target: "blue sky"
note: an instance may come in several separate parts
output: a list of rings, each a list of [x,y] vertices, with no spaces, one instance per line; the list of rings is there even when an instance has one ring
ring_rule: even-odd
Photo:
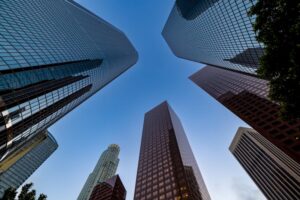
[[[133,198],[144,113],[165,100],[169,102],[181,120],[186,132],[203,176],[213,200],[255,200],[264,199],[252,181],[231,154],[228,149],[232,139],[238,127],[247,125],[189,80],[189,76],[200,69],[203,65],[178,58],[174,56],[161,36],[161,32],[173,5],[175,0],[125,0],[78,0],[79,3],[120,29],[127,35],[136,48],[139,54],[139,60],[137,64],[61,120],[49,129],[56,138],[59,144],[59,148],[30,178],[28,182],[34,182],[37,191],[46,193],[49,200],[75,200],[79,193],[89,174],[93,169],[101,153],[112,143],[118,143],[121,147],[120,162],[118,171],[127,190],[127,200],[134,199]]]

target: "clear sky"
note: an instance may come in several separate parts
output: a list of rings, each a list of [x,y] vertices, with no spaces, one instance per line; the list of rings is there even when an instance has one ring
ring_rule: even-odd
[[[34,182],[38,193],[43,192],[48,195],[48,200],[75,200],[82,188],[89,174],[93,169],[101,153],[112,143],[118,143],[121,148],[120,160],[118,171],[127,190],[127,199],[132,200],[133,198],[144,113],[163,101],[167,100],[180,118],[188,137],[206,184],[213,200],[260,200],[264,199],[253,182],[231,154],[228,148],[238,126],[248,126],[188,79],[190,75],[199,70],[203,65],[174,57],[161,35],[161,32],[175,0],[78,0],[79,3],[120,29],[127,35],[136,48],[139,54],[139,60],[137,64],[61,120],[49,129],[60,144],[58,149],[30,178],[27,182]]]

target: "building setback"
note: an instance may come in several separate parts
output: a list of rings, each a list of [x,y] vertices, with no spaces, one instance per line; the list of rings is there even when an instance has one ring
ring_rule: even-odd
[[[139,200],[178,199],[201,200],[209,200],[210,198],[196,161],[183,128],[179,119],[167,102],[163,102],[145,114],[143,133],[140,152],[134,200]]]
[[[50,133],[46,131],[41,133],[37,135],[28,142],[25,145],[12,155],[8,157],[5,161],[0,164],[0,198],[2,197],[6,189],[11,187],[16,189],[20,187],[31,175],[34,172],[41,166],[43,162],[49,158],[54,151],[58,148],[58,144],[54,138]]]
[[[89,176],[77,199],[78,200],[89,200],[90,197],[94,187],[98,184],[107,180],[114,176],[116,172],[119,162],[119,158],[118,158],[120,150],[119,146],[115,144],[112,144],[102,153],[93,171]]]
[[[257,132],[249,128],[239,128],[230,146],[230,150],[242,166],[267,198],[271,200],[293,200],[300,199],[300,165],[292,160],[283,152],[263,137]]]
[[[222,104],[252,127],[263,136],[297,162],[300,163],[300,120],[286,121],[280,118],[280,106],[268,99],[268,82],[264,80],[251,76],[214,67],[207,66],[202,69],[190,77],[191,80]]]
[[[255,33],[252,26],[255,18],[248,16],[247,11],[258,1],[246,0],[177,0],[163,29],[162,34],[164,38],[175,55],[179,57],[209,65],[217,66],[223,68],[239,71],[251,74],[256,74],[256,70],[259,64],[259,58],[263,52],[263,45],[257,42]]]
[[[103,182],[102,182],[95,186],[89,200],[125,200],[126,198],[126,190],[119,176],[117,175],[109,179]]]
[[[26,1],[10,0],[2,0],[0,20],[1,22],[0,29],[1,34],[0,39],[0,159],[2,160],[11,153],[26,143],[28,138],[46,129],[96,92],[128,69],[137,61],[137,52],[124,34],[119,30],[73,1],[69,0],[43,1],[30,0]]]

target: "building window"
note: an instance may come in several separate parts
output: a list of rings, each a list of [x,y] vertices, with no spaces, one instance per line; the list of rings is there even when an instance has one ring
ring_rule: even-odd
[[[187,20],[193,20],[199,16],[204,12],[211,7],[217,2],[220,0],[210,0],[206,1],[200,0],[176,0],[176,5],[178,10],[181,15],[181,16]]]

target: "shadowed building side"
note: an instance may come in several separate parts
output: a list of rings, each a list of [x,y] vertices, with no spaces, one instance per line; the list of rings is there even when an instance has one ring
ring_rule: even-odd
[[[231,58],[223,60],[228,61],[232,63],[243,65],[251,67],[255,67],[256,68],[259,64],[259,59],[263,54],[263,48],[259,47],[255,48],[249,48]]]
[[[90,200],[125,200],[126,198],[126,190],[119,176],[117,175],[105,181],[100,183],[94,187],[93,191],[89,199]]]

